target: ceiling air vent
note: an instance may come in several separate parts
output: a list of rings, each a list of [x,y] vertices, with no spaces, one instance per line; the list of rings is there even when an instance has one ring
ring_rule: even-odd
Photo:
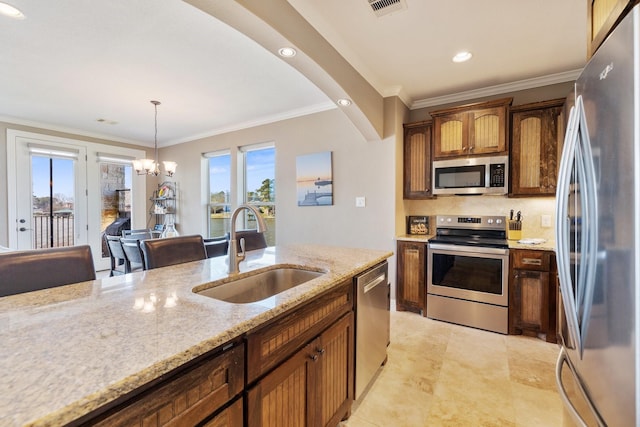
[[[385,15],[389,14],[396,11],[402,10],[407,8],[405,0],[368,0],[369,4],[375,15],[379,17]]]

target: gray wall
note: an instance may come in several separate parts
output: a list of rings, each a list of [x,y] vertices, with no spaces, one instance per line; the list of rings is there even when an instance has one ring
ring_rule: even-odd
[[[391,250],[394,246],[394,199],[395,173],[394,162],[396,142],[395,135],[379,141],[367,142],[348,119],[338,109],[194,141],[162,149],[159,156],[179,162],[175,177],[180,187],[179,223],[182,234],[201,233],[205,228],[207,195],[202,179],[206,174],[206,161],[199,161],[201,153],[226,149],[231,149],[232,153],[239,147],[256,143],[273,142],[276,148],[276,174],[277,244],[300,243],[310,243]],[[296,200],[296,156],[324,151],[331,151],[333,155],[334,206],[298,207]],[[366,208],[355,208],[355,196],[366,196]]]

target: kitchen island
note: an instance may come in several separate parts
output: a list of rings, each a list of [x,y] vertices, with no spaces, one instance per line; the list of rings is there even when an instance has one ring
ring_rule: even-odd
[[[273,247],[248,253],[247,260],[241,264],[238,278],[274,267],[297,267],[325,272],[321,276],[258,303],[233,304],[196,294],[192,290],[229,281],[226,256],[18,295],[0,298],[0,364],[4,377],[0,384],[0,426],[40,425],[61,425],[75,421],[120,399],[232,341],[239,341],[247,334],[341,285],[354,276],[391,256],[392,252],[307,245]]]

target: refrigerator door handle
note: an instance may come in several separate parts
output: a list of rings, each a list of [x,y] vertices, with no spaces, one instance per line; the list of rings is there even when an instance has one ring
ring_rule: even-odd
[[[589,427],[588,425],[580,415],[569,398],[563,383],[562,380],[562,371],[565,364],[566,364],[575,380],[575,385],[579,390],[583,398],[587,403],[589,408],[599,427],[606,427],[606,425],[597,411],[593,406],[590,399],[587,396],[579,381],[569,363],[565,349],[561,347],[556,364],[555,374],[557,386],[560,396],[565,408],[569,411],[575,423],[580,427]]]
[[[587,225],[582,233],[584,241],[581,249],[580,264],[582,273],[578,285],[580,290],[578,300],[581,311],[580,333],[583,343],[589,327],[589,321],[593,304],[593,294],[595,286],[598,249],[598,214],[597,191],[597,179],[595,169],[582,98],[581,95],[578,100],[579,126],[578,130],[580,146],[576,152],[580,159],[579,163],[582,174],[581,181],[582,225]],[[583,349],[581,345],[580,349],[581,355]]]
[[[558,273],[569,337],[563,337],[567,346],[582,348],[581,339],[578,326],[575,295],[573,290],[569,268],[570,260],[568,243],[567,239],[569,226],[568,209],[568,195],[571,172],[575,157],[575,152],[578,133],[578,115],[575,106],[570,110],[560,167],[556,198],[556,238],[558,263]]]

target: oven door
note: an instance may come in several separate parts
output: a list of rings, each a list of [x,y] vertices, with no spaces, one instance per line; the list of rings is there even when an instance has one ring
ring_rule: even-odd
[[[439,243],[429,243],[428,248],[427,290],[429,294],[461,299],[483,303],[504,306],[508,306],[508,267],[509,253],[508,249],[443,244]]]

